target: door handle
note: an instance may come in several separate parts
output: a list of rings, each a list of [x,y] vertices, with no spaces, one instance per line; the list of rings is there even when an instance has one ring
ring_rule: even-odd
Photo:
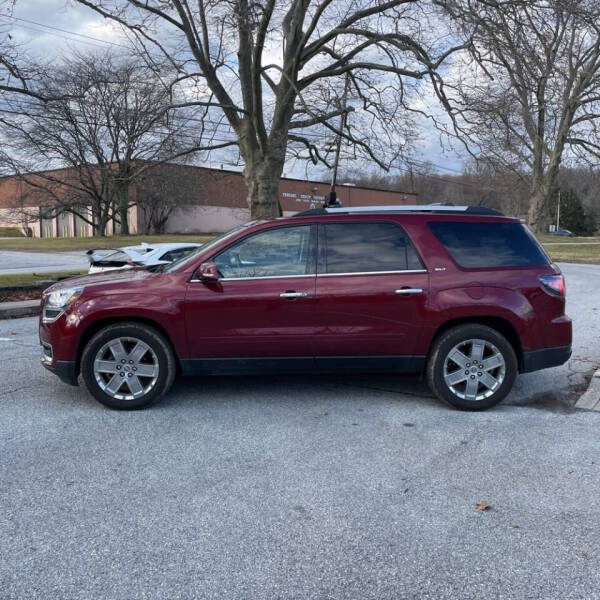
[[[290,299],[307,297],[309,293],[305,292],[302,292],[288,291],[280,294],[280,297]]]
[[[399,289],[395,290],[395,294],[402,295],[412,295],[424,293],[422,288],[401,288],[403,289]]]

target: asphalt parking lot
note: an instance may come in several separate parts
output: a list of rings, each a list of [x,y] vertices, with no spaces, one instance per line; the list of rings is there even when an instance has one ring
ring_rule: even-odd
[[[75,270],[79,269],[86,270],[89,266],[89,262],[84,251],[68,252],[27,252],[2,250],[0,253],[0,275],[6,275],[20,273],[32,273],[30,272],[43,273],[65,270]]]
[[[306,599],[499,598],[584,599],[600,597],[600,436],[600,414],[574,411],[571,400],[600,361],[600,289],[600,266],[566,266],[569,308],[575,327],[574,360],[563,368],[522,376],[508,401],[486,413],[460,413],[437,403],[418,379],[387,376],[347,377],[208,378],[177,381],[169,398],[150,410],[124,414],[104,409],[81,388],[69,388],[39,366],[36,319],[0,321],[0,596],[1,600],[68,599]],[[485,512],[475,509],[478,501],[491,505]]]

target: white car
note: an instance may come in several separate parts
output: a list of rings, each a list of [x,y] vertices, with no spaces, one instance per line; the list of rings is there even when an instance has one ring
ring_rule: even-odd
[[[129,268],[136,266],[142,266],[150,268],[155,268],[163,264],[168,264],[180,259],[202,245],[198,243],[158,243],[154,244],[142,242],[140,245],[117,248],[99,249],[93,249],[86,252],[90,263],[89,274]]]

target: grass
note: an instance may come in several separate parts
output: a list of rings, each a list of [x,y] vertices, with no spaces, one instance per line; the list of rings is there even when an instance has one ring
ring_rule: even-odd
[[[567,245],[561,244],[545,246],[545,249],[551,257],[553,261],[558,262],[600,264],[600,243],[595,244],[583,245]]]
[[[600,244],[600,236],[581,237],[577,236],[570,237],[564,236],[557,236],[549,234],[538,234],[537,236],[541,243],[545,245],[548,244],[554,245],[561,244],[567,244],[596,243]]]
[[[136,245],[142,242],[195,242],[202,243],[213,238],[213,234],[169,234],[165,235],[152,235],[126,236],[122,235],[103,237],[57,238],[22,238],[0,239],[0,250],[43,252],[50,251],[83,251],[95,248],[106,248]]]
[[[547,234],[539,234],[538,238],[554,262],[588,263],[591,264],[600,264],[600,237],[567,237],[555,236]]]
[[[60,271],[49,273],[22,273],[16,274],[0,275],[0,288],[7,287],[19,287],[31,285],[45,280],[69,277],[85,273],[88,271],[76,270],[71,270],[69,271]]]

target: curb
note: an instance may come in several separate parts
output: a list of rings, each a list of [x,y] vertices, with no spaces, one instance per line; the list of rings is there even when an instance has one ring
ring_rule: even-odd
[[[40,311],[40,299],[36,300],[30,300],[10,302],[4,302],[0,303],[0,319],[6,319],[39,315]]]
[[[594,374],[591,379],[587,390],[578,400],[575,407],[580,409],[600,412],[600,368]]]
[[[27,285],[8,286],[4,286],[0,287],[0,295],[4,294],[8,294],[16,292],[39,291],[43,291],[48,287],[56,283],[56,280],[42,280],[42,281]]]

